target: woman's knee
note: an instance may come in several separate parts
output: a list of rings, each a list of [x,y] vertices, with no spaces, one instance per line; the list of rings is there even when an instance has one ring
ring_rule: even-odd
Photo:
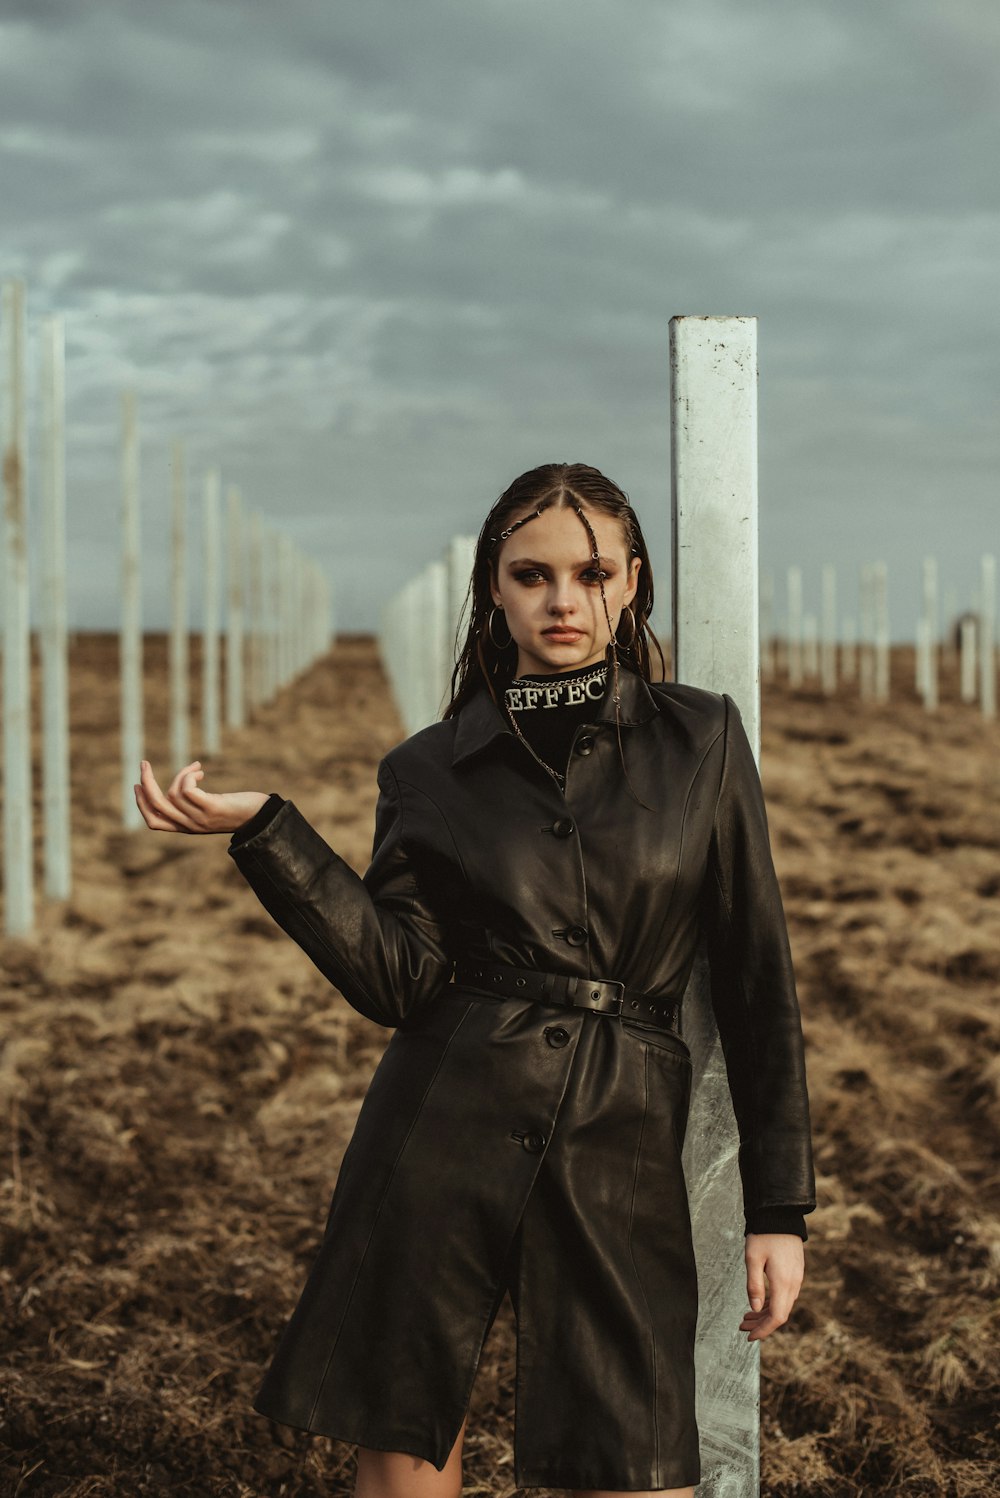
[[[462,1455],[468,1414],[462,1425],[444,1468],[440,1471],[430,1462],[409,1453],[379,1450],[358,1445],[354,1498],[460,1498],[462,1486]]]

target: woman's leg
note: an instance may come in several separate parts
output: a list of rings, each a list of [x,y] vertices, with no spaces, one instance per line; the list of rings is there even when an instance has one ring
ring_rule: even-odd
[[[573,1498],[694,1498],[695,1486],[686,1486],[667,1489],[648,1490],[644,1493],[633,1492],[621,1492],[610,1490],[573,1490]]]
[[[460,1498],[462,1486],[462,1459],[464,1439],[468,1418],[467,1413],[444,1468],[439,1472],[432,1463],[407,1453],[383,1451],[359,1446],[357,1450],[357,1465],[354,1498]]]

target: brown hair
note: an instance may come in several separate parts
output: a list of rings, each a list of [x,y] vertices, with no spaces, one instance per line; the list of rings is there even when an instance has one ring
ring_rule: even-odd
[[[618,668],[620,656],[647,681],[651,680],[649,641],[655,643],[664,677],[667,673],[661,648],[648,623],[654,600],[653,580],[647,548],[637,516],[623,490],[593,466],[583,464],[547,463],[519,475],[494,503],[479,533],[470,585],[465,599],[469,606],[468,630],[451,677],[451,699],[442,717],[451,718],[483,683],[502,710],[497,688],[503,693],[513,676],[518,653],[509,646],[497,647],[490,636],[489,622],[492,609],[491,576],[501,543],[515,530],[551,506],[573,508],[586,529],[595,561],[599,560],[599,549],[585,510],[590,508],[613,516],[621,525],[627,558],[641,557],[636,593],[631,603],[635,624],[634,633],[626,645],[619,641],[611,628],[602,575],[599,580],[609,634],[608,650],[613,671],[612,690],[620,751]]]

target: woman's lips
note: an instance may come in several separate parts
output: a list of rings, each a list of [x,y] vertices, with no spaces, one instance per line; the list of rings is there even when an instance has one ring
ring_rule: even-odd
[[[570,628],[563,629],[550,629],[543,631],[544,637],[552,640],[569,642],[574,641],[582,636],[582,631]]]

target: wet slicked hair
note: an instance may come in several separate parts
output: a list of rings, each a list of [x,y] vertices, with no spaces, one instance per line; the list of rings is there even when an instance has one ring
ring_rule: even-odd
[[[653,582],[647,548],[637,517],[624,491],[597,469],[585,464],[550,463],[531,469],[515,479],[493,505],[479,533],[472,574],[466,600],[469,609],[467,634],[451,677],[451,698],[442,718],[454,716],[477,689],[484,684],[503,713],[501,697],[514,674],[518,653],[513,641],[498,649],[489,635],[489,620],[493,605],[491,588],[500,547],[513,533],[552,506],[570,508],[579,516],[590,541],[592,558],[598,565],[600,588],[609,637],[606,655],[612,670],[612,696],[621,755],[619,671],[619,655],[647,681],[651,680],[649,641],[655,645],[665,677],[665,665],[660,645],[648,624],[654,601]],[[629,566],[636,555],[641,559],[636,592],[631,604],[635,625],[634,635],[626,645],[618,641],[611,625],[596,538],[586,513],[588,509],[610,515],[620,524]]]

